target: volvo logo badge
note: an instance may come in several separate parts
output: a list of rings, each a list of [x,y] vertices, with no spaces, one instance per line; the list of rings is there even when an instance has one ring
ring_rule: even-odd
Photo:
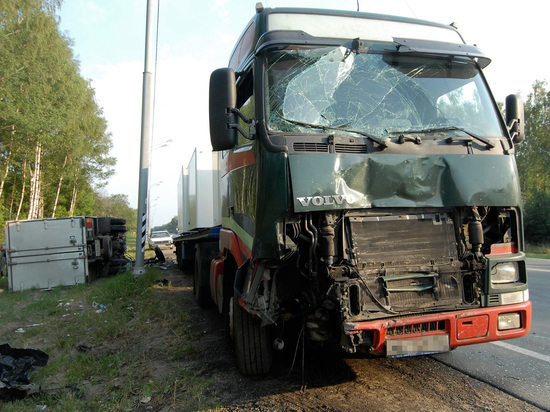
[[[341,205],[345,202],[350,205],[354,203],[356,199],[351,195],[329,195],[325,196],[316,196],[298,197],[296,198],[304,208],[310,205],[318,207],[318,206],[337,205]]]

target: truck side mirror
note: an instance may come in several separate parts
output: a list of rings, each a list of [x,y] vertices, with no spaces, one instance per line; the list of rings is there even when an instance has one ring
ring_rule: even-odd
[[[210,134],[213,151],[217,151],[231,149],[236,145],[237,139],[237,129],[228,126],[236,123],[236,115],[229,110],[234,109],[236,105],[236,85],[235,74],[233,70],[229,68],[221,68],[213,71],[210,78],[209,101]]]
[[[513,141],[513,142],[517,144],[523,141],[525,133],[524,111],[524,107],[522,99],[518,95],[513,94],[506,97],[506,123]]]

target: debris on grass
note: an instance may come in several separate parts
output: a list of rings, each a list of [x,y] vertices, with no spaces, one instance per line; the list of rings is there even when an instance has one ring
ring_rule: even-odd
[[[40,392],[40,386],[30,384],[30,376],[37,370],[43,367],[48,363],[49,357],[45,352],[35,349],[23,349],[13,348],[8,344],[2,344],[0,347],[0,399],[5,400],[11,400],[22,399],[30,395],[35,394]]]

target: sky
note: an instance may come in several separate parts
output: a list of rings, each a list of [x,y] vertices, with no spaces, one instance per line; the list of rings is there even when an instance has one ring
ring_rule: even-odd
[[[151,0],[155,6],[155,18],[160,23],[153,29],[158,35],[154,74],[155,81],[154,112],[150,175],[150,201],[149,218],[153,227],[167,223],[177,214],[177,185],[182,168],[187,165],[194,149],[210,150],[208,118],[208,86],[210,73],[217,68],[227,66],[230,54],[243,29],[255,12],[256,0]],[[145,55],[145,31],[147,0],[64,0],[58,13],[61,29],[73,42],[73,52],[80,63],[81,75],[90,81],[96,92],[96,100],[103,111],[113,143],[111,155],[117,158],[115,174],[104,189],[106,195],[127,194],[131,207],[137,209],[140,159],[142,90]],[[439,0],[309,0],[263,0],[264,7],[311,7],[327,9],[357,10],[358,2],[360,11],[405,16],[447,24],[455,23],[467,44],[474,44],[481,48],[493,61],[484,71],[497,102],[503,102],[508,94],[519,93],[526,99],[535,80],[550,80],[550,55],[545,49],[548,22],[539,0],[512,1],[508,0],[463,0],[450,2]]]

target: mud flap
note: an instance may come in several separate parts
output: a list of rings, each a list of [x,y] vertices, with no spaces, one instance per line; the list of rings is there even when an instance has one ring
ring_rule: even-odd
[[[243,292],[243,288],[247,273],[250,263],[250,259],[247,259],[243,264],[243,265],[238,268],[236,272],[235,281],[235,287],[234,285],[235,290],[238,294],[238,296],[241,296]]]

